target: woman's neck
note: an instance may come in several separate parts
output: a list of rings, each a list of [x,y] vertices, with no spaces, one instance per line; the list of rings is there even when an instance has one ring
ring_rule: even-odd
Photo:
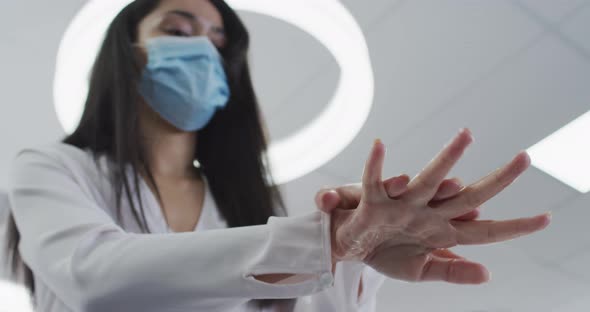
[[[175,179],[179,179],[194,178],[195,174],[194,165],[193,166],[196,147],[196,133],[186,133],[178,132],[176,133],[160,133],[156,136],[144,137],[144,144],[150,167],[152,174],[156,177]]]
[[[150,167],[151,172],[154,177],[169,179],[195,179],[194,157],[197,146],[197,132],[183,132],[178,130],[169,124],[153,111],[145,106],[141,113],[141,130],[143,142]]]

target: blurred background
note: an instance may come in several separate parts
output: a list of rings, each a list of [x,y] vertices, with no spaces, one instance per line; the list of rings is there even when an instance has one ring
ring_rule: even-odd
[[[359,182],[366,155],[374,139],[381,138],[389,149],[385,175],[414,174],[462,127],[472,128],[476,141],[452,174],[469,183],[509,161],[518,151],[527,149],[590,110],[590,0],[341,0],[361,25],[369,46],[376,82],[375,103],[365,126],[344,152],[314,172],[282,186],[290,212],[295,216],[314,210],[313,196],[321,186]],[[476,287],[454,286],[435,283],[415,284],[387,281],[379,294],[378,311],[494,312],[522,311],[590,312],[590,228],[590,193],[583,194],[536,168],[531,168],[515,185],[490,202],[483,210],[483,218],[505,219],[553,211],[553,224],[544,232],[512,242],[482,247],[457,248],[458,252],[489,266],[493,274],[490,284]],[[0,188],[6,188],[8,170],[15,153],[24,147],[56,141],[64,135],[55,113],[52,90],[58,45],[68,24],[86,2],[81,0],[38,1],[38,0],[1,1],[0,36],[3,40],[0,56],[2,103],[0,107]],[[340,72],[338,65],[323,45],[301,30],[271,17],[250,13],[242,13],[254,39],[251,57],[255,83],[272,138],[281,139],[299,130],[324,108],[333,94]]]

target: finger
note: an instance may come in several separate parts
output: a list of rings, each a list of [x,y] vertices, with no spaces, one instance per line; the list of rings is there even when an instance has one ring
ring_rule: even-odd
[[[456,178],[452,178],[454,179],[445,180],[442,182],[437,191],[437,192],[433,198],[433,200],[443,200],[451,198],[459,194],[464,187],[460,179]]]
[[[433,250],[432,254],[440,258],[457,259],[465,259],[465,258],[455,253],[448,249],[438,249],[434,251]]]
[[[434,200],[429,203],[429,207],[435,208],[439,207],[444,201],[452,198],[458,195],[464,187],[460,179],[458,178],[452,178],[454,179],[444,180],[439,188],[437,193],[434,198]],[[452,220],[461,221],[471,221],[477,219],[480,215],[480,207],[479,207],[465,214]]]
[[[478,219],[481,213],[480,211],[481,207],[480,209],[479,207],[474,210],[471,211],[466,214],[461,216],[454,219],[452,220],[459,221],[464,221],[462,222],[468,221],[472,221]]]
[[[317,193],[315,198],[315,202],[318,208],[322,211],[329,214],[340,205],[341,201],[340,195],[334,189],[323,189]]]
[[[377,200],[387,196],[382,179],[382,173],[385,155],[385,147],[380,140],[376,140],[374,144],[369,157],[366,163],[363,175],[362,184],[363,193],[368,200]]]
[[[448,259],[436,257],[432,257],[426,264],[422,272],[421,281],[443,281],[455,284],[481,284],[490,281],[490,275],[487,269],[481,264],[463,259]]]
[[[457,231],[457,240],[459,244],[463,245],[484,244],[502,242],[533,233],[544,229],[549,225],[551,218],[551,214],[545,214],[530,218],[525,218],[503,221],[483,221],[461,222],[451,222]]]
[[[465,214],[489,200],[499,193],[511,184],[523,173],[529,168],[531,162],[530,158],[526,152],[521,152],[508,164],[492,173],[474,184],[463,189],[459,195],[452,199],[446,201],[439,206],[437,210],[445,216],[449,218],[454,218]]]
[[[357,208],[360,202],[362,194],[362,186],[359,182],[358,184],[350,184],[331,189],[325,189],[328,191],[333,191],[331,192],[322,192],[317,194],[316,200],[316,204],[321,199],[329,201],[331,210],[338,209],[343,209],[348,210]],[[324,197],[330,197],[327,199]]]
[[[384,181],[383,183],[385,187],[387,193],[390,198],[394,198],[400,196],[406,192],[411,178],[407,175],[403,175],[396,177],[390,178]]]
[[[315,202],[320,210],[329,213],[335,209],[355,209],[359,204],[362,193],[362,184],[351,184],[331,189],[327,188],[320,191],[316,196]],[[388,179],[383,182],[384,186],[389,197],[393,198],[399,196],[405,192],[410,179],[410,177],[406,175],[400,175],[402,176],[393,177]]]
[[[473,140],[471,133],[468,129],[462,129],[456,137],[423,169],[421,173],[412,180],[409,185],[409,190],[405,196],[411,199],[423,199],[430,201],[436,193],[443,179],[447,176],[449,172],[462,156],[465,150]]]

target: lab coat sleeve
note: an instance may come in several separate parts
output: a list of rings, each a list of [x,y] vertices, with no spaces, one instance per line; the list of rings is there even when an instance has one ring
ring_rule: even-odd
[[[82,178],[56,155],[42,150],[26,150],[17,157],[13,169],[10,197],[14,216],[22,235],[19,251],[38,279],[42,280],[67,306],[76,311],[227,311],[251,299],[293,298],[313,294],[333,285],[330,255],[329,216],[320,212],[294,218],[270,218],[267,225],[179,234],[135,234],[124,232],[104,210],[96,204]],[[254,279],[255,275],[276,273],[310,277],[303,281],[287,284],[268,284]]]
[[[334,287],[327,289],[315,294],[301,298],[297,301],[296,312],[321,312],[325,311],[354,312],[376,312],[376,297],[378,292],[386,277],[362,263],[358,262],[341,262],[336,265]],[[363,290],[359,298],[359,288],[361,278],[363,282]]]

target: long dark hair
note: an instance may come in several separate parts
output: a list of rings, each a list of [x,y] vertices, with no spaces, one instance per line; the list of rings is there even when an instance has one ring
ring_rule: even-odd
[[[283,200],[266,167],[267,160],[265,154],[267,143],[256,97],[251,80],[247,56],[250,42],[248,31],[236,13],[223,0],[209,0],[219,11],[223,17],[227,40],[226,45],[220,50],[231,90],[231,97],[226,108],[218,112],[208,126],[197,134],[198,146],[194,159],[200,162],[202,172],[207,178],[210,189],[219,210],[229,227],[238,227],[265,224],[268,218],[275,215],[286,215]],[[142,230],[149,233],[142,203],[138,200],[139,207],[134,207],[133,195],[139,199],[139,173],[145,173],[150,183],[155,186],[154,180],[140,135],[139,122],[139,97],[137,86],[144,64],[133,43],[137,42],[139,22],[158,6],[161,0],[135,0],[120,12],[110,26],[91,73],[89,91],[83,115],[77,129],[62,141],[67,144],[92,151],[96,158],[106,155],[113,165],[110,170],[117,201],[118,216],[121,216],[121,201],[124,196],[131,206],[135,219]],[[8,248],[9,261],[14,275],[23,278],[26,285],[34,292],[33,274],[22,260],[17,248],[20,236],[12,214],[9,219]],[[258,300],[259,306],[268,306],[278,300]],[[131,177],[126,174],[129,164],[134,169]],[[295,301],[286,301],[285,305],[293,305]],[[157,198],[159,193],[156,187]]]

